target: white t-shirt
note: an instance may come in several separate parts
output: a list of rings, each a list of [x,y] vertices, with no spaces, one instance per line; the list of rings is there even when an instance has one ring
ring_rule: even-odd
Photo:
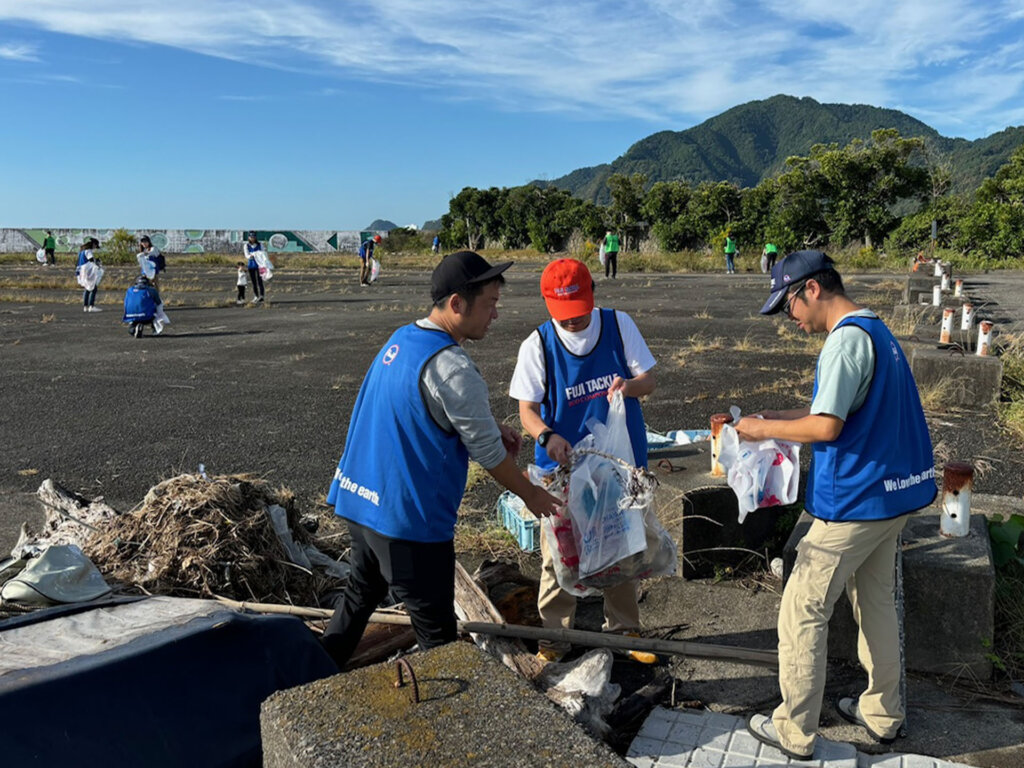
[[[535,403],[543,402],[545,393],[545,370],[543,344],[539,333],[536,329],[520,346],[516,367],[510,383],[509,396],[517,400]],[[635,377],[651,369],[656,362],[632,318],[622,311],[615,311],[626,360],[631,375]],[[565,331],[556,321],[552,323],[558,336],[572,354],[582,356],[592,351],[600,338],[601,328],[601,318],[599,309],[595,307],[591,315],[591,321],[587,328],[578,332]]]

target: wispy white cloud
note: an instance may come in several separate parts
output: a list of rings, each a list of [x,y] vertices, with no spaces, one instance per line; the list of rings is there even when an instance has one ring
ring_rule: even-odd
[[[163,45],[258,65],[317,71],[346,78],[392,82],[434,89],[445,98],[477,98],[511,110],[564,111],[593,115],[637,117],[664,125],[686,125],[741,102],[782,92],[824,100],[899,107],[918,115],[947,116],[936,127],[976,134],[995,120],[1020,118],[1019,104],[1024,103],[1018,40],[1024,37],[1024,20],[1018,0],[843,0],[572,0],[479,0],[472,4],[450,0],[348,0],[180,0],[172,5],[159,0],[94,0],[85,7],[75,0],[0,0],[0,18],[57,32],[101,39]]]
[[[26,43],[0,43],[0,59],[15,61],[35,62],[39,61],[38,53],[38,47],[32,44]]]

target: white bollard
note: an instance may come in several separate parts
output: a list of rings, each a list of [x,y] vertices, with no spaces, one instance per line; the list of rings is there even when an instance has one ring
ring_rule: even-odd
[[[955,281],[954,290],[954,297],[961,297],[963,292],[963,279],[959,279]]]
[[[940,277],[943,273],[943,269],[942,264],[940,260],[936,259],[934,263],[934,277]]]
[[[940,522],[940,534],[945,537],[963,537],[970,533],[970,516],[974,469],[970,464],[959,462],[951,462],[945,465],[943,474],[942,507]]]
[[[991,332],[993,327],[993,323],[989,321],[981,321],[979,324],[979,329],[976,353],[977,356],[987,356],[989,352],[989,348],[991,343]]]
[[[969,303],[963,303],[962,308],[961,331],[965,331],[969,332],[972,329],[974,321],[974,314],[973,305]]]
[[[933,289],[932,306],[941,306],[942,300],[942,291],[940,285],[935,285]]]
[[[953,323],[954,310],[951,308],[947,308],[943,310],[943,314],[940,333],[940,344],[951,344],[951,335]]]
[[[710,417],[711,431],[711,475],[715,477],[722,477],[726,474],[723,466],[719,463],[718,458],[720,451],[721,433],[722,425],[733,422],[733,417],[727,413],[714,414]]]
[[[950,278],[949,273],[943,272],[941,276],[940,288],[942,292],[948,292],[950,289]]]

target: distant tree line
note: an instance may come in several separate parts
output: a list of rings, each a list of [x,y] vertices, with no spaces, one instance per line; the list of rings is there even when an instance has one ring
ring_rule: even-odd
[[[932,219],[937,221],[938,246],[993,259],[1024,256],[1024,146],[1019,147],[994,177],[985,180],[972,195],[956,195],[950,190],[951,171],[947,161],[928,148],[923,138],[903,138],[896,129],[874,130],[869,141],[855,140],[843,148],[836,144],[816,144],[807,156],[789,157],[783,173],[743,190],[728,182],[662,181],[649,186],[644,174],[614,174],[607,180],[612,203],[604,207],[575,197],[563,189],[535,185],[487,189],[465,188],[450,201],[449,211],[441,217],[442,241],[447,248],[533,248],[541,252],[564,251],[574,233],[596,241],[607,229],[620,232],[628,250],[649,239],[666,252],[720,247],[727,232],[748,248],[772,241],[785,252],[805,247],[840,248],[856,243],[901,254],[923,248],[929,242]]]

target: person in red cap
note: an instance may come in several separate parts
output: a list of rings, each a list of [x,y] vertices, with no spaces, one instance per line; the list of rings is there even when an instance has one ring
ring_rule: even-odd
[[[588,433],[586,421],[593,416],[604,422],[612,394],[621,390],[625,400],[635,466],[647,466],[647,439],[639,399],[655,390],[654,359],[634,321],[627,314],[612,309],[594,308],[594,282],[586,265],[574,259],[561,259],[551,262],[541,275],[541,292],[551,317],[522,343],[510,386],[510,396],[518,400],[522,425],[535,438],[535,464],[548,471],[569,462],[573,446]],[[545,537],[541,537],[542,571],[538,608],[545,628],[572,628],[577,599],[559,587]],[[627,632],[640,627],[636,582],[626,583],[604,590],[604,631]],[[569,649],[567,644],[541,641],[539,657],[548,662],[560,659]],[[651,664],[655,655],[632,651],[630,657]]]

